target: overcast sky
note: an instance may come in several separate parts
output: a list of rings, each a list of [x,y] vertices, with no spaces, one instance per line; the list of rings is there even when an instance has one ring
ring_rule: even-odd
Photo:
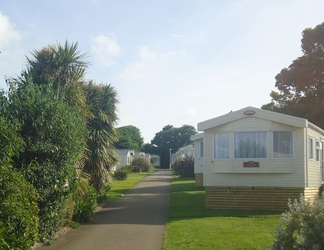
[[[275,76],[284,68],[289,66],[293,60],[302,55],[301,46],[302,31],[306,28],[313,28],[324,21],[324,0],[318,0],[189,0],[5,0],[0,0],[0,88],[7,89],[4,77],[18,75],[25,66],[26,58],[34,50],[39,50],[45,45],[69,42],[78,42],[81,52],[89,54],[88,60],[91,64],[87,71],[86,77],[99,83],[110,84],[117,90],[119,101],[119,126],[133,125],[139,128],[146,143],[150,142],[156,133],[168,124],[178,127],[187,124],[196,127],[197,123],[248,106],[260,107],[271,101],[270,92],[275,89]]]

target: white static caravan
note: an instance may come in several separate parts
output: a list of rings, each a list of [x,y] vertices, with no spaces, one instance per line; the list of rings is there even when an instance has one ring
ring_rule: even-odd
[[[204,140],[203,142],[204,134],[202,133],[194,135],[191,136],[191,141],[193,141],[194,145],[194,166],[195,182],[197,187],[201,187],[204,186],[203,180],[204,164]]]
[[[126,149],[118,149],[115,151],[117,151],[119,158],[119,164],[117,165],[116,166],[115,170],[117,170],[121,167],[126,165],[130,165],[132,161],[135,154],[134,150]]]
[[[206,207],[211,208],[258,209],[273,209],[286,210],[288,198],[294,199],[299,198],[301,193],[308,199],[313,200],[322,184],[322,165],[324,149],[323,145],[324,139],[324,131],[305,119],[250,107],[246,107],[240,110],[226,114],[222,116],[198,123],[198,130],[204,132],[204,157],[205,163],[203,179],[206,190]]]
[[[160,166],[160,156],[158,155],[152,154],[151,157],[152,160],[153,158],[153,163],[154,167],[159,168]]]

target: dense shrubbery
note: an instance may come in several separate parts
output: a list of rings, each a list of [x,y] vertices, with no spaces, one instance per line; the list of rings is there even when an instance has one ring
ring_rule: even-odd
[[[131,165],[127,165],[120,167],[118,170],[127,172],[129,174],[133,172],[133,166]]]
[[[96,85],[93,81],[85,82],[85,70],[88,64],[83,61],[84,57],[78,50],[77,43],[70,45],[66,42],[64,46],[58,45],[51,45],[32,53],[33,58],[27,58],[26,70],[15,78],[5,78],[8,85],[8,92],[0,91],[0,168],[7,169],[6,175],[11,176],[18,189],[16,196],[17,200],[11,198],[12,190],[16,190],[14,186],[8,184],[1,173],[0,206],[0,245],[0,249],[28,249],[27,245],[35,241],[34,225],[38,226],[38,236],[41,242],[51,243],[55,234],[63,225],[71,222],[72,215],[79,221],[86,221],[90,220],[96,207],[97,192],[101,200],[107,199],[109,188],[104,186],[104,182],[111,179],[111,167],[117,163],[117,156],[113,146],[118,137],[114,128],[117,120],[116,105],[118,101],[116,92],[111,85]],[[80,183],[79,172],[88,173],[88,179],[83,189],[78,187]],[[31,209],[37,221],[27,231],[25,225],[30,218],[29,213]],[[24,214],[19,207],[21,201],[25,208]],[[23,195],[19,190],[26,191],[29,187],[31,191]],[[33,195],[37,196],[37,201],[31,202]],[[6,213],[3,209],[7,209],[12,215]],[[23,231],[26,238],[20,238]],[[21,228],[17,230],[16,225],[20,224]],[[18,206],[17,211],[12,211]]]
[[[99,203],[108,201],[109,195],[110,195],[109,193],[111,189],[111,187],[110,183],[106,182],[97,195],[97,202]]]
[[[0,249],[23,249],[21,250],[29,249],[38,239],[38,228],[37,203],[37,196],[33,186],[26,181],[21,174],[14,171],[8,167],[0,166],[0,241]]]
[[[138,156],[134,158],[132,162],[132,166],[137,167],[139,167],[140,168],[142,172],[148,172],[153,171],[153,167],[148,159],[142,156]]]
[[[98,204],[97,203],[97,196],[96,191],[94,187],[90,185],[89,184],[85,190],[84,189],[82,195],[78,197],[77,201],[76,201],[74,209],[73,220],[80,223],[87,222],[91,221],[92,218],[95,210]]]
[[[114,179],[118,181],[126,180],[128,175],[128,173],[126,171],[122,170],[118,169],[120,170],[115,171],[114,175],[113,176]]]
[[[175,175],[182,177],[194,177],[194,158],[190,156],[191,157],[186,156],[186,157],[180,159],[176,161],[175,162],[172,166],[174,172],[174,176]]]
[[[313,204],[307,201],[301,196],[300,201],[289,202],[289,211],[285,212],[282,216],[280,224],[276,226],[275,241],[270,248],[272,250],[291,250],[295,249],[314,250],[318,250],[323,249],[324,243],[324,197],[317,198]]]
[[[6,166],[11,163],[12,163],[12,157],[18,155],[20,151],[23,147],[23,140],[19,137],[18,136],[18,131],[21,125],[16,122],[7,120],[2,116],[0,116],[0,144],[1,148],[0,153],[0,166]]]
[[[85,136],[87,133],[85,121],[81,117],[77,109],[69,106],[64,100],[64,94],[54,90],[51,85],[38,86],[28,82],[16,90],[13,85],[11,91],[8,95],[9,103],[6,107],[5,114],[9,117],[13,118],[22,124],[19,132],[21,137],[24,141],[24,146],[18,157],[15,157],[13,164],[16,169],[22,172],[26,180],[33,185],[39,196],[38,204],[39,212],[39,225],[40,239],[45,242],[51,242],[55,234],[65,222],[64,211],[69,195],[75,188],[75,172],[74,165],[77,159],[84,149],[85,145]]]
[[[133,168],[133,172],[136,173],[141,173],[141,168],[137,166],[134,166]]]

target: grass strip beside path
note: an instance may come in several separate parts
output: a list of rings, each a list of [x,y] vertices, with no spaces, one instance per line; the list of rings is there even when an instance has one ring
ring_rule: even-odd
[[[134,173],[128,174],[128,176],[126,180],[120,181],[116,181],[116,180],[111,183],[111,189],[109,192],[109,197],[107,201],[110,202],[116,201],[117,200],[121,198],[127,191],[133,187],[143,179],[147,176],[153,173],[154,172],[143,172],[141,173]]]
[[[248,249],[266,249],[272,244],[273,240],[272,233],[275,229],[275,225],[279,223],[281,213],[274,211],[250,210],[217,210],[205,208],[205,193],[204,188],[195,187],[195,183],[194,179],[178,178],[174,177],[171,186],[170,201],[168,217],[163,248],[165,250],[179,250],[183,249],[187,250],[191,249],[196,250],[200,249],[209,250],[225,249],[229,250]]]

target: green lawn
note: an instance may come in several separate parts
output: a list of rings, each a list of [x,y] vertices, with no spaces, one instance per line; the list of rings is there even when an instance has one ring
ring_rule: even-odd
[[[239,210],[214,210],[205,208],[205,195],[204,188],[197,188],[193,179],[174,178],[171,187],[169,214],[165,232],[164,247],[165,250],[198,249],[208,249],[212,250],[223,249],[229,250],[236,249],[266,249],[273,241],[272,233],[281,216],[281,212],[253,210],[255,211]]]
[[[151,174],[153,172],[143,172],[141,173],[134,173],[128,174],[128,176],[126,180],[122,181],[113,181],[111,184],[111,190],[109,191],[109,195],[108,202],[112,202],[117,200],[122,197],[123,194],[125,193],[134,186],[147,176]]]

